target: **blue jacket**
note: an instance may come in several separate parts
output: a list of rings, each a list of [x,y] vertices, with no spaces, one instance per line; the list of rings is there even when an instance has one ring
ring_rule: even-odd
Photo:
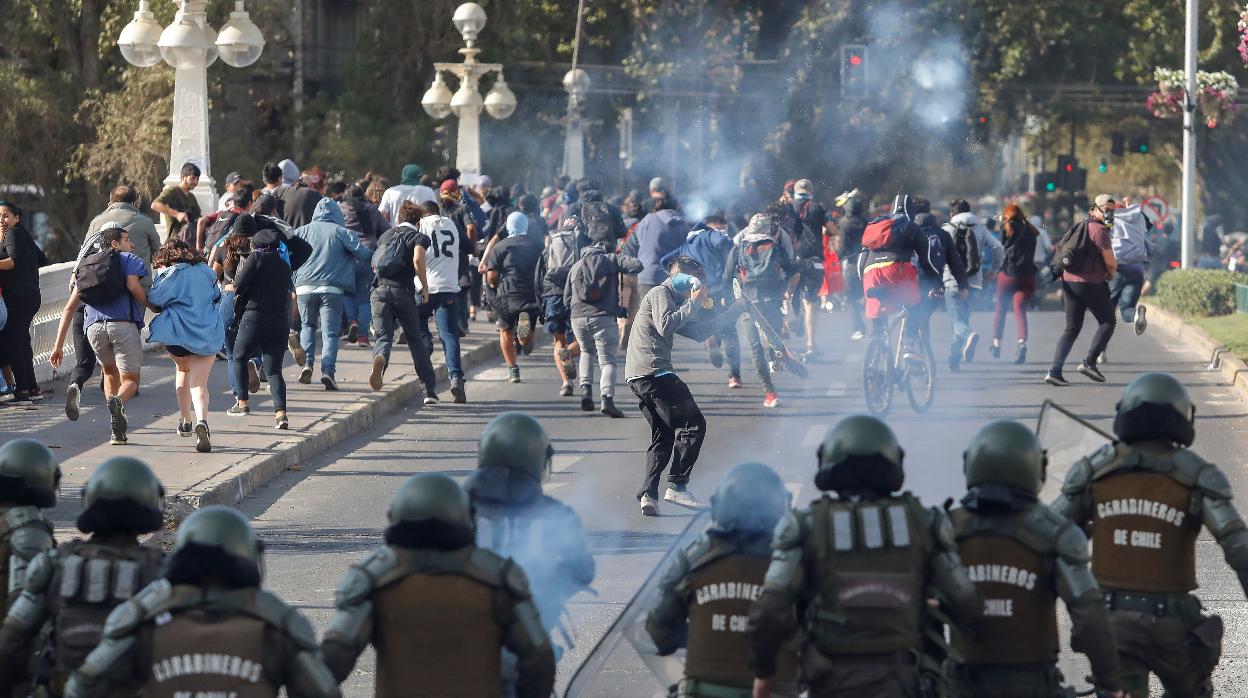
[[[681,255],[691,256],[701,264],[705,272],[708,291],[712,294],[718,294],[723,284],[722,279],[726,262],[733,247],[733,240],[724,233],[707,227],[696,229],[688,233],[685,243],[663,256],[661,263],[665,269],[670,261]]]
[[[223,320],[217,305],[221,297],[214,273],[207,264],[179,264],[157,270],[148,295],[150,303],[163,309],[151,322],[150,340],[167,345],[178,345],[197,355],[210,356],[221,350],[225,340]]]
[[[661,261],[664,256],[684,244],[689,228],[678,211],[667,209],[649,213],[638,224],[629,242],[635,240],[636,252],[635,256],[643,262],[644,269],[638,276],[639,284],[656,285],[663,283],[668,276]]]
[[[312,222],[294,230],[293,235],[307,242],[311,247],[311,256],[294,274],[295,286],[332,286],[348,293],[354,292],[355,280],[355,260],[368,261],[371,257],[371,251],[361,243],[357,235],[344,226],[344,218],[338,203],[328,198],[322,198],[315,208]]]

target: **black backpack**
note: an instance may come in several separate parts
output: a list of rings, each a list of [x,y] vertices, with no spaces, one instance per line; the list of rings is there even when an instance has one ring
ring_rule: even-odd
[[[395,228],[374,253],[372,259],[372,265],[378,277],[391,280],[410,282],[414,276],[409,249],[407,243],[410,239],[410,233]]]
[[[981,268],[982,260],[974,227],[954,224],[954,240],[956,252],[963,262],[966,274],[970,276],[978,273]]]
[[[88,305],[99,306],[117,299],[128,291],[123,267],[119,252],[111,248],[88,255],[82,259],[75,271],[75,284],[80,299]]]
[[[826,217],[826,211],[813,201],[806,201],[798,212],[797,225],[797,236],[795,253],[799,258],[808,259],[822,260],[824,251],[824,224]],[[810,215],[812,208],[824,213],[822,216],[815,216],[816,220],[811,220],[812,216]]]
[[[613,243],[617,236],[607,202],[599,201],[583,202],[580,212],[580,218],[584,234],[595,243],[600,242]]]
[[[210,250],[217,245],[216,243],[227,238],[230,234],[238,214],[230,211],[226,211],[220,215],[217,219],[208,229],[205,234],[205,239],[204,250]]]
[[[575,274],[572,280],[573,297],[590,304],[601,302],[607,295],[616,278],[616,271],[606,253],[600,249],[591,247],[591,251],[584,255],[575,270]]]
[[[1071,226],[1062,236],[1055,246],[1054,265],[1062,271],[1077,273],[1085,271],[1091,262],[1091,243],[1088,230],[1088,221],[1084,220]]]

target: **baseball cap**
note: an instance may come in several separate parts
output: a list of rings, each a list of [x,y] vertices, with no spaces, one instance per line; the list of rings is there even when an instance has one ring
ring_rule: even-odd
[[[1095,197],[1095,205],[1099,208],[1105,207],[1114,204],[1115,202],[1114,198],[1107,194],[1101,194]]]
[[[226,175],[225,180],[226,185],[230,185],[235,184],[241,181],[241,177],[240,173],[236,171],[233,171]]]
[[[99,228],[99,232],[112,229],[120,229],[125,230],[125,227],[119,222],[114,221],[110,221],[105,223]]]
[[[811,194],[813,191],[813,185],[811,181],[807,179],[799,179],[794,185],[794,192],[798,194]]]

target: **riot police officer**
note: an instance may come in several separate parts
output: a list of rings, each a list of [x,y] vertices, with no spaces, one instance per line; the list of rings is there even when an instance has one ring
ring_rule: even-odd
[[[1232,490],[1223,472],[1188,449],[1194,441],[1195,407],[1183,385],[1167,373],[1145,373],[1130,382],[1117,406],[1113,430],[1118,440],[1072,466],[1053,509],[1090,531],[1093,546],[1092,569],[1109,608],[1127,691],[1132,695],[1148,695],[1148,673],[1156,674],[1171,696],[1212,696],[1211,674],[1220,657],[1223,626],[1220,616],[1203,614],[1200,601],[1189,593],[1196,588],[1195,543],[1202,526],[1209,530],[1248,593],[1248,530],[1232,502]]]
[[[56,503],[61,475],[61,471],[51,451],[41,443],[33,439],[21,438],[8,441],[0,450],[0,589],[4,594],[6,611],[17,598],[23,588],[29,563],[40,553],[53,547],[53,528],[41,510],[53,507]]]
[[[1018,422],[1001,420],[982,428],[963,454],[968,493],[951,515],[961,560],[985,600],[985,615],[973,635],[954,627],[953,647],[964,663],[948,667],[954,696],[1012,698],[1060,698],[1066,695],[1056,663],[1059,651],[1056,598],[1060,594],[1073,621],[1071,646],[1090,658],[1095,686],[1105,695],[1121,696],[1118,656],[1099,587],[1088,569],[1088,541],[1078,527],[1037,500],[1048,459],[1035,435]]]
[[[375,695],[381,698],[415,695],[499,696],[501,685],[501,648],[507,647],[517,659],[516,695],[526,698],[549,697],[554,683],[555,659],[547,634],[541,627],[524,572],[513,562],[475,545],[473,514],[466,494],[452,479],[440,474],[419,474],[404,482],[391,504],[385,545],[343,575],[336,594],[337,613],[331,621],[323,643],[323,654],[339,682],[346,679],[366,645],[373,644],[377,657]]]
[[[245,518],[234,509],[214,505],[194,512],[181,523],[163,577],[117,607],[106,619],[102,641],[70,677],[64,694],[69,698],[90,698],[109,695],[116,687],[133,685],[145,696],[171,698],[178,696],[234,696],[238,698],[275,698],[282,686],[292,698],[339,697],[338,686],[320,656],[313,627],[300,612],[260,587],[262,546]]]
[[[546,431],[535,418],[520,412],[507,412],[493,419],[485,428],[479,441],[478,468],[469,478],[465,486],[475,510],[477,519],[477,544],[502,556],[514,559],[530,580],[543,626],[548,632],[557,626],[567,600],[592,584],[596,568],[579,517],[571,508],[544,494],[541,485],[550,477],[553,449]]]
[[[163,524],[161,505],[165,489],[146,464],[132,457],[114,457],[101,464],[89,477],[83,491],[84,508],[77,520],[79,530],[92,536],[87,540],[79,539],[40,554],[28,567],[25,587],[0,628],[0,655],[10,659],[0,666],[0,690],[15,680],[14,673],[24,668],[37,636],[47,621],[50,633],[39,636],[43,645],[34,653],[37,659],[35,683],[45,685],[53,695],[61,695],[70,672],[82,664],[89,652],[100,642],[105,621],[112,610],[158,578],[163,555],[159,549],[140,546],[137,535],[157,531]]]
[[[829,430],[818,452],[819,468],[814,481],[819,490],[836,492],[836,498],[825,495],[805,509],[787,514],[777,526],[772,544],[774,552],[761,595],[750,611],[749,644],[756,678],[755,695],[768,695],[779,651],[800,627],[803,632],[802,673],[812,696],[912,697],[920,694],[919,662],[930,587],[947,605],[948,616],[961,625],[979,620],[983,602],[959,560],[949,519],[942,509],[925,507],[910,493],[895,494],[904,485],[903,451],[891,429],[875,417],[851,415]]]
[[[748,664],[745,632],[750,606],[759,595],[771,556],[770,543],[776,524],[790,508],[790,497],[779,477],[771,468],[759,463],[742,463],[732,468],[720,482],[711,500],[712,526],[677,554],[660,585],[661,595],[645,626],[661,655],[668,655],[686,646],[684,695],[699,698],[750,698],[754,678]],[[798,693],[796,652],[782,652],[775,693],[795,697]]]

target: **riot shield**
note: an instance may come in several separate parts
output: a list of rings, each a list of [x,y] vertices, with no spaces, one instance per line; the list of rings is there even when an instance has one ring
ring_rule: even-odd
[[[1048,470],[1045,489],[1060,487],[1070,467],[1081,458],[1089,455],[1115,440],[1113,436],[1102,431],[1056,403],[1046,399],[1042,406],[1036,429],[1037,437],[1048,454]]]
[[[650,697],[667,696],[670,688],[682,680],[684,672],[684,649],[668,657],[661,657],[644,627],[646,616],[657,603],[660,582],[678,552],[705,530],[711,521],[709,511],[703,511],[693,518],[572,677],[564,694],[565,698],[584,698],[608,696]]]

